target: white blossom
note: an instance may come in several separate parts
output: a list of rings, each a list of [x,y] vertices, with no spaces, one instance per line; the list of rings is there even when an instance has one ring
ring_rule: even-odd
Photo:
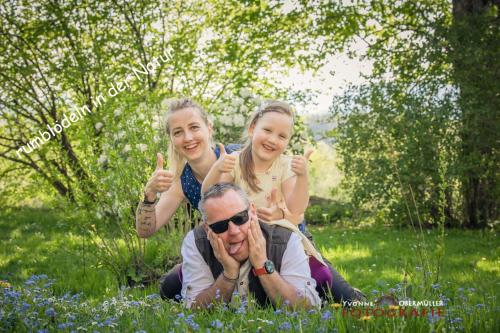
[[[97,131],[99,131],[104,125],[100,122],[99,122],[94,125],[96,126],[94,126]]]
[[[140,113],[145,110],[147,109],[147,107],[146,103],[142,102],[143,103],[140,103],[137,109],[137,112]]]
[[[234,98],[231,103],[235,108],[237,108],[241,105],[242,105],[244,101],[243,100],[242,98]]]
[[[224,114],[219,117],[219,120],[222,125],[231,126],[233,125],[231,117],[225,114]]]
[[[170,105],[171,101],[172,100],[168,98],[164,98],[161,102],[160,105],[162,110],[168,109]]]
[[[136,146],[139,151],[141,152],[145,152],[147,149],[147,145],[145,144],[137,144],[137,146]]]
[[[253,105],[258,106],[260,106],[262,102],[261,98],[258,96],[256,96],[252,98],[251,97],[250,101]]]
[[[243,104],[240,108],[240,113],[244,114],[248,112],[248,107],[244,105]]]
[[[123,153],[127,153],[127,152],[131,151],[132,148],[131,147],[128,143],[123,149]]]
[[[251,96],[251,91],[249,89],[245,88],[241,88],[239,92],[239,95],[243,98],[247,98]]]
[[[98,164],[102,165],[103,164],[107,162],[108,161],[108,157],[103,153],[103,155],[102,153],[98,159]]]
[[[238,127],[243,127],[245,124],[245,120],[244,116],[240,113],[234,115],[232,120],[234,125]]]
[[[61,94],[61,98],[66,101],[70,101],[71,99],[71,97],[67,91],[63,91]]]
[[[114,112],[114,116],[116,117],[120,116],[123,110],[121,108],[117,108]]]
[[[163,127],[164,122],[164,118],[160,115],[156,115],[153,117],[153,121],[152,125],[154,129],[155,128],[159,129]]]
[[[222,110],[226,107],[225,103],[222,102],[218,102],[215,106],[216,110]]]

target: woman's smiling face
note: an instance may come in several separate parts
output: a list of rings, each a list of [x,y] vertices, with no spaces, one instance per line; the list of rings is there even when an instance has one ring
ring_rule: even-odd
[[[168,119],[170,137],[176,150],[189,161],[195,161],[204,157],[207,152],[210,152],[210,139],[212,132],[212,126],[206,123],[196,108],[190,107],[172,113]]]

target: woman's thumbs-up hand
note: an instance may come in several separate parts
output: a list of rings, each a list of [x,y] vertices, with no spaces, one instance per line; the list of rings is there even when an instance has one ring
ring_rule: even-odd
[[[156,169],[148,181],[145,188],[145,196],[148,201],[154,201],[156,198],[156,194],[168,191],[171,186],[173,182],[174,176],[173,172],[169,171],[163,169],[164,160],[161,153],[157,153]]]

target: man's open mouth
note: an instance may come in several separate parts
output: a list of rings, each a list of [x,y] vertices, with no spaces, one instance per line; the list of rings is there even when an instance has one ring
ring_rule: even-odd
[[[242,247],[243,243],[243,241],[236,243],[230,243],[229,246],[228,253],[231,255],[233,255],[238,252],[241,247]]]

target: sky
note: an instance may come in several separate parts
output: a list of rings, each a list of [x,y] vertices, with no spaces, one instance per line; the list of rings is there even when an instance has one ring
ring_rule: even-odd
[[[297,69],[290,70],[288,76],[280,76],[276,78],[282,87],[302,91],[309,89],[318,90],[318,95],[313,100],[313,105],[296,105],[297,110],[301,115],[314,114],[322,114],[327,113],[333,96],[342,94],[349,83],[357,85],[362,84],[365,80],[360,76],[363,74],[369,74],[372,69],[372,65],[369,61],[349,58],[346,53],[333,55],[329,57],[326,64],[315,75],[310,71],[302,73]],[[361,54],[366,50],[366,45],[363,41],[358,41],[351,46],[357,52]]]

